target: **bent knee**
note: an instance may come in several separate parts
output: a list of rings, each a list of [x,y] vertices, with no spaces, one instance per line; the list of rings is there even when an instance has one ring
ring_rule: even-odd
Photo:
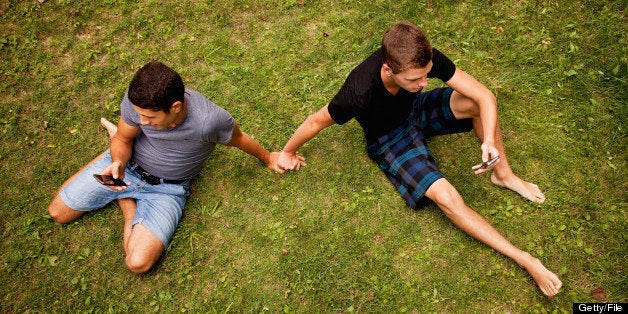
[[[132,272],[139,275],[145,273],[151,269],[155,262],[155,261],[144,258],[137,255],[130,254],[126,256],[125,262],[128,269]]]
[[[455,116],[460,119],[465,118],[480,118],[480,107],[479,103],[472,99],[456,91],[455,90],[451,97],[452,109]],[[497,99],[494,93],[490,90],[486,90],[486,93],[483,94],[484,102],[497,104]]]
[[[452,185],[445,179],[443,178],[438,180],[433,184],[430,187],[426,192],[426,196],[439,206],[441,209],[446,210],[453,211],[457,208],[460,208],[464,203],[460,195],[453,185]]]
[[[48,213],[56,222],[63,223],[61,220],[61,212],[56,208],[52,206],[52,204],[47,208]]]
[[[126,255],[125,262],[128,269],[135,274],[141,274],[150,270],[157,262],[165,249],[164,245],[155,237],[151,234],[144,233],[144,237],[138,235],[138,230],[134,230],[126,250]],[[141,224],[135,227],[141,229]]]
[[[49,214],[56,222],[65,224],[71,222],[79,217],[85,213],[78,211],[72,209],[65,204],[61,199],[58,194],[53,200],[47,209]]]

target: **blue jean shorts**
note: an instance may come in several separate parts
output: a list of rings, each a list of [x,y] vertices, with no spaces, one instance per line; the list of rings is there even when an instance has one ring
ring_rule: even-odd
[[[119,192],[97,182],[93,176],[102,172],[112,161],[108,149],[102,158],[91,163],[70,182],[60,193],[60,197],[66,205],[75,210],[89,212],[103,207],[114,200],[126,198],[136,199],[137,209],[131,226],[140,223],[161,240],[166,248],[182,216],[187,197],[189,193],[189,180],[179,184],[172,184],[164,183],[157,185],[151,185],[142,180],[139,174],[130,166],[126,166],[124,181],[131,184],[124,190]]]

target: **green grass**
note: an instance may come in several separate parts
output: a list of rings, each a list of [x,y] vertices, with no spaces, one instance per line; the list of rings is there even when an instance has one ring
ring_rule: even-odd
[[[0,311],[5,312],[571,312],[572,302],[628,302],[626,190],[627,72],[626,2],[618,1],[564,0],[559,4],[542,1],[313,1],[307,0],[207,1],[5,1],[0,1],[0,168],[2,241],[0,245]],[[434,139],[430,145],[444,173],[472,206],[518,247],[530,251],[560,276],[565,286],[553,301],[547,301],[527,274],[514,263],[457,230],[435,206],[422,211],[409,210],[367,155],[358,123],[328,128],[301,149],[309,164],[299,172],[280,175],[267,170],[260,162],[234,149],[218,147],[194,185],[183,220],[159,266],[143,276],[132,275],[123,265],[122,217],[116,204],[65,226],[52,222],[45,209],[60,184],[108,145],[107,134],[97,123],[101,115],[117,121],[119,102],[134,72],[149,60],[161,60],[182,74],[188,87],[200,91],[232,113],[242,128],[271,150],[279,150],[305,117],[330,101],[350,70],[378,46],[384,30],[398,19],[419,23],[436,46],[494,91],[500,103],[500,119],[512,167],[519,175],[540,185],[549,199],[542,205],[531,204],[511,192],[491,185],[487,176],[474,176],[468,169],[479,160],[479,145],[470,133]],[[598,287],[604,290],[603,298],[591,292]]]

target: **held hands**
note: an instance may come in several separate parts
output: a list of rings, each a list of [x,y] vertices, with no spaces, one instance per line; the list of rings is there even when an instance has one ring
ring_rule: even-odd
[[[306,166],[305,159],[304,157],[299,155],[295,153],[290,153],[283,151],[279,153],[277,158],[276,167],[274,170],[280,173],[284,173],[285,171],[294,170],[299,170],[302,166]]]
[[[278,161],[277,163],[279,156],[280,152],[270,152],[269,158],[267,162],[267,167],[275,171],[276,172],[281,174],[285,172],[278,167]]]
[[[480,174],[485,172],[490,171],[500,162],[499,157],[499,152],[495,146],[491,143],[486,141],[481,145],[482,153],[482,159],[483,163],[473,166],[472,169],[475,174]]]

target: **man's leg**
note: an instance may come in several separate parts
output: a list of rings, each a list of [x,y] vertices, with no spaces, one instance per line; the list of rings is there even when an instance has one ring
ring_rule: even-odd
[[[135,200],[130,198],[117,200],[120,207],[124,218],[123,244],[126,255],[125,262],[128,269],[137,274],[145,273],[158,261],[165,248],[161,241],[151,232],[145,227],[140,224],[132,225],[133,220],[135,216],[137,205]],[[117,126],[105,118],[101,118],[100,123],[107,131],[110,138],[114,136],[117,131]]]
[[[150,270],[159,259],[165,248],[161,241],[157,237],[141,224],[136,224],[133,228],[130,234],[127,247],[125,260],[127,268],[135,274],[141,274]]]
[[[498,123],[496,127],[495,142],[495,147],[498,149],[500,158],[491,175],[491,181],[495,184],[512,190],[518,193],[525,198],[531,201],[541,203],[545,201],[545,196],[537,185],[523,180],[514,174],[508,162],[507,156],[504,148],[502,134]],[[474,101],[454,91],[451,97],[451,107],[454,114],[458,119],[473,118],[473,127],[476,134],[481,141],[484,137],[484,134],[478,106]]]
[[[126,254],[128,251],[128,245],[129,241],[132,231],[132,224],[136,211],[137,206],[135,199],[126,198],[128,199],[121,199],[117,201],[118,204],[121,209],[123,216],[124,221],[123,240],[123,245]]]
[[[60,223],[68,223],[74,221],[86,213],[84,211],[80,211],[74,210],[65,204],[62,199],[59,193],[65,187],[77,177],[79,173],[80,173],[92,163],[100,159],[104,156],[104,152],[95,158],[82,168],[76,173],[63,183],[57,192],[51,203],[48,208],[48,212],[52,218],[56,221]]]
[[[511,258],[527,271],[536,282],[542,292],[550,298],[557,294],[562,284],[558,277],[550,271],[537,259],[532,256],[528,253],[519,249],[513,245],[506,239],[476,212],[465,204],[462,198],[455,188],[446,180],[446,179],[442,178],[431,185],[428,189],[425,195],[437,204],[449,219],[457,226],[468,234],[499,252]]]
[[[74,210],[67,206],[62,200],[59,194],[60,191],[77,177],[79,173],[80,173],[92,163],[102,158],[105,153],[103,152],[87,164],[71,177],[63,183],[61,187],[60,187],[48,208],[48,211],[51,217],[60,223],[68,223],[82,216],[86,212]],[[110,138],[117,132],[117,126],[104,118],[101,118],[101,123],[108,131]]]
[[[122,210],[124,218],[124,247],[126,255],[125,262],[128,269],[134,273],[141,274],[146,272],[151,269],[154,264],[158,261],[165,248],[160,239],[140,223],[136,224],[132,227],[132,222],[134,218],[136,209],[136,202],[132,199],[122,199],[117,202]]]
[[[124,218],[124,223],[123,242],[126,255],[125,262],[128,269],[134,273],[141,274],[146,272],[151,269],[154,264],[158,261],[165,248],[161,241],[151,232],[145,227],[140,224],[132,225],[136,210],[136,200],[127,198],[118,200],[118,203],[122,211]]]

